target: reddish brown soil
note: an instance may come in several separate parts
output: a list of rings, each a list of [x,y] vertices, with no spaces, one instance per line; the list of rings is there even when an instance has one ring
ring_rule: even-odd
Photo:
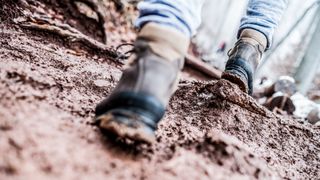
[[[119,67],[112,61],[103,57],[94,56],[91,51],[76,55],[55,35],[22,29],[8,22],[3,22],[0,27],[0,179],[195,179],[320,179],[320,129],[307,125],[302,125],[288,117],[277,116],[259,105],[251,98],[240,91],[238,87],[225,81],[202,82],[182,80],[177,91],[171,100],[167,113],[157,132],[157,142],[150,147],[143,145],[127,145],[104,135],[93,125],[94,107],[99,101],[110,93],[121,74]]]

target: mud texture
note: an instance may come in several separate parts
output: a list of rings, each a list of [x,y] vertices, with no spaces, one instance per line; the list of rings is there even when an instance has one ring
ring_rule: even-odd
[[[226,81],[211,81],[203,82],[192,80],[181,80],[177,91],[172,98],[165,117],[160,123],[157,133],[157,142],[151,146],[128,144],[102,134],[93,123],[95,105],[111,92],[121,75],[121,67],[113,60],[95,55],[92,51],[82,50],[80,54],[65,46],[61,38],[53,34],[23,29],[9,20],[0,24],[0,179],[196,179],[320,179],[320,128],[300,124],[289,117],[277,116],[259,105],[236,86]]]

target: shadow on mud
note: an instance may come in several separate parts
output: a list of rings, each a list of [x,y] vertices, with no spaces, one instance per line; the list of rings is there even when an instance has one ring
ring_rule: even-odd
[[[99,130],[99,131],[101,135],[101,140],[105,147],[110,152],[116,157],[120,159],[130,159],[136,161],[138,161],[142,159],[149,158],[153,151],[151,145],[146,144],[141,142],[135,142],[131,140],[127,139],[119,138],[116,134],[108,132],[109,131],[103,130]]]

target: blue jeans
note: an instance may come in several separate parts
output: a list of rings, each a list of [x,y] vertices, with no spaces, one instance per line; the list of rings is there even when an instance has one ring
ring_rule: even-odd
[[[183,33],[187,36],[190,37],[194,35],[201,22],[201,11],[204,0],[144,0],[143,2],[139,3],[138,8],[140,12],[140,15],[136,22],[136,26],[140,28],[145,24],[149,22],[153,22],[172,27]],[[277,26],[288,3],[288,0],[249,0],[249,2],[246,15],[242,18],[240,27],[238,33],[238,37],[242,29],[249,28],[254,29],[262,33],[267,37],[268,43],[267,48],[270,48],[272,41],[274,30]]]

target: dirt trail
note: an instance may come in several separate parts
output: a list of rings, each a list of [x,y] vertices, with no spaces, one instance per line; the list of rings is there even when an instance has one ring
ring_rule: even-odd
[[[0,179],[168,179],[320,179],[320,129],[306,125],[302,125],[288,117],[277,116],[260,106],[252,99],[243,93],[235,86],[225,81],[202,82],[182,80],[177,91],[171,100],[167,113],[157,132],[157,143],[149,147],[142,145],[126,145],[103,135],[92,122],[94,107],[103,98],[110,93],[121,74],[120,65],[103,56],[95,56],[91,50],[81,50],[81,54],[74,53],[58,36],[48,33],[22,29],[9,20],[20,15],[14,13],[7,16],[0,13],[1,17],[7,17],[9,21],[2,21],[0,28]],[[13,5],[0,1],[4,10],[14,9]]]

